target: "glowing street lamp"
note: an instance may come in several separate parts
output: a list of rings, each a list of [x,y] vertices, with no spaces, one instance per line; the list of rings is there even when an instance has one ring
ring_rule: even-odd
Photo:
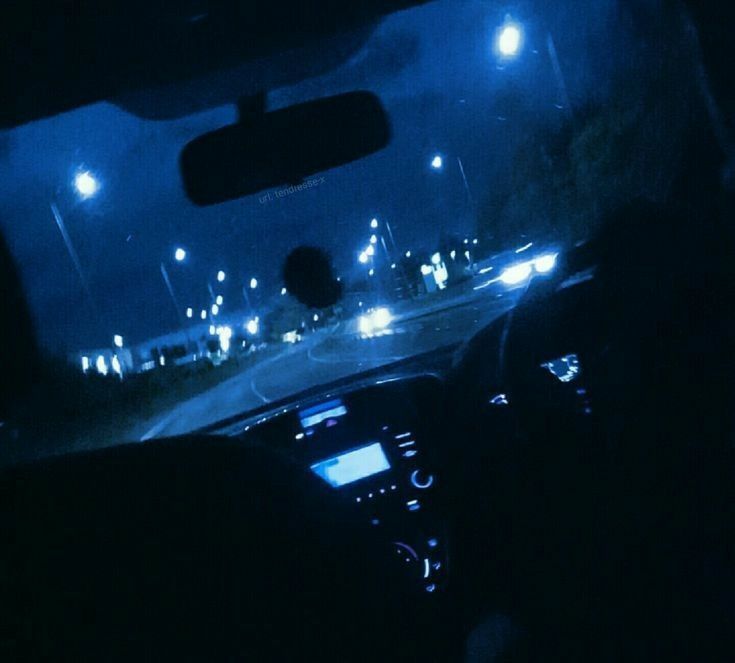
[[[443,158],[439,155],[437,154],[432,158],[431,163],[431,167],[437,170],[441,169],[443,165]]]
[[[507,22],[497,30],[496,47],[497,51],[502,57],[507,58],[515,57],[520,51],[522,43],[522,33],[521,28],[518,24],[511,22]]]
[[[217,281],[221,283],[222,282],[225,280],[226,276],[225,272],[223,270],[219,270],[217,274]]]
[[[359,255],[358,257],[358,261],[362,264],[366,264],[367,263],[369,258],[367,253],[366,251],[362,251]]]
[[[95,195],[98,191],[100,187],[99,182],[90,171],[84,171],[77,173],[74,179],[74,186],[79,196],[83,199],[89,198]]]
[[[249,284],[251,289],[256,289],[258,285],[258,280],[254,277],[250,279],[250,284]]]
[[[373,218],[370,223],[370,228],[372,229],[376,229],[378,226],[378,222],[377,218]]]
[[[192,318],[193,316],[193,309],[190,307],[189,306],[186,310],[186,317],[188,318]]]
[[[181,247],[177,247],[174,252],[174,257],[177,262],[181,262],[185,260],[187,255],[187,254],[186,250]]]
[[[115,334],[113,337],[113,342],[114,346],[118,348],[122,348],[123,346],[123,338],[120,334]]]

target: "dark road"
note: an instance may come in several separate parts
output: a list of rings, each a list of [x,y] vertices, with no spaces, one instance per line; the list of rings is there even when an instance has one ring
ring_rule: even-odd
[[[289,347],[277,356],[266,359],[204,393],[180,404],[155,420],[146,422],[130,434],[130,438],[143,441],[156,437],[183,434],[313,387],[333,381],[469,338],[516,303],[520,292],[490,288],[470,296],[467,301],[456,303],[441,310],[405,317],[394,322],[384,335],[364,339],[356,333],[354,321],[347,321],[307,336],[298,345]]]

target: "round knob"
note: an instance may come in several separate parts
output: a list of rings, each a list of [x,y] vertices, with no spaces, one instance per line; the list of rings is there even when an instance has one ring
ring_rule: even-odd
[[[424,472],[420,470],[415,470],[411,473],[410,478],[411,484],[418,489],[426,489],[430,487],[434,482],[434,478],[432,474]]]

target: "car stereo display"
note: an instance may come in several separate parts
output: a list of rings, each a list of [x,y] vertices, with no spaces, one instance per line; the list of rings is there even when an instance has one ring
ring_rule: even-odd
[[[334,399],[309,408],[301,410],[299,414],[301,424],[304,429],[310,428],[328,419],[340,417],[347,414],[347,409],[341,400]]]
[[[387,470],[391,467],[380,443],[375,443],[311,464],[310,469],[318,476],[333,487],[340,487],[367,477]]]

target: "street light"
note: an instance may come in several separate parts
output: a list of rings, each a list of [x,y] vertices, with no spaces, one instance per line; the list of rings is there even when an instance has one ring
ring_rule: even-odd
[[[497,51],[502,57],[509,58],[516,56],[519,52],[522,44],[522,32],[519,25],[511,22],[506,22],[499,30],[497,34],[496,47]]]
[[[287,294],[287,290],[286,287],[282,287],[281,291],[281,295],[283,296]]]
[[[377,242],[377,236],[374,234],[372,234],[370,238],[370,244],[375,245]]]
[[[371,243],[365,250],[365,254],[366,252],[367,256],[372,257],[374,256],[375,252],[374,246]]]
[[[207,311],[204,309],[203,308],[200,312],[200,319],[202,320],[206,320],[207,316]]]
[[[226,276],[225,272],[223,270],[219,270],[217,274],[217,281],[221,283],[222,282],[225,280]]]
[[[214,316],[218,315],[219,311],[219,307],[217,304],[213,304],[211,308],[211,312],[213,316]]]
[[[378,222],[377,218],[373,218],[370,223],[371,230],[372,229],[376,229],[378,226]]]
[[[186,250],[180,247],[177,247],[174,252],[174,257],[177,262],[181,262],[186,259],[187,254]]]
[[[123,338],[121,335],[115,334],[113,337],[113,342],[115,346],[115,347],[122,348],[123,346]]]
[[[78,173],[77,173],[74,179],[74,185],[77,192],[82,199],[86,199],[95,195],[98,191],[100,186],[98,181],[90,171],[83,171]]]
[[[363,251],[359,254],[358,259],[361,264],[366,264],[368,261],[368,254],[365,252],[367,251]]]
[[[405,257],[408,258],[412,257],[411,256],[411,251],[409,250],[408,249],[405,253]]]
[[[191,307],[187,307],[186,312],[186,317],[188,318],[192,318],[193,316],[193,310]]]
[[[251,289],[256,289],[258,285],[258,280],[254,277],[250,279],[250,284],[249,284]]]
[[[215,301],[218,306],[222,306],[223,302],[223,296],[218,294],[215,300]]]
[[[431,167],[438,170],[442,168],[443,164],[443,160],[441,156],[437,154],[433,158],[431,162]]]

